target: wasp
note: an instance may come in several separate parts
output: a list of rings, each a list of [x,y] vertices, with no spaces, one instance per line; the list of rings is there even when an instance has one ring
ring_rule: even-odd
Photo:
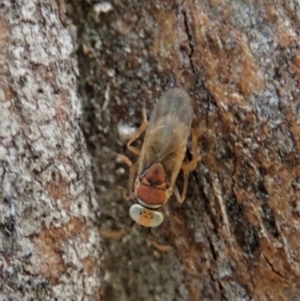
[[[177,88],[173,88],[162,94],[152,112],[149,122],[147,120],[145,109],[143,109],[143,122],[130,139],[127,144],[127,148],[133,153],[139,156],[138,160],[134,165],[129,159],[123,155],[119,155],[119,159],[124,162],[130,167],[129,185],[129,193],[128,198],[136,198],[138,203],[134,204],[130,207],[129,214],[133,221],[145,227],[157,227],[163,223],[164,215],[157,210],[165,204],[173,193],[178,201],[182,203],[186,196],[188,179],[189,173],[196,169],[197,164],[201,157],[197,155],[197,135],[192,132],[192,141],[193,157],[190,162],[183,162],[186,152],[188,138],[190,133],[193,116],[193,110],[192,101],[188,94],[184,90]],[[175,183],[180,170],[182,170],[184,179],[183,190],[180,195]],[[141,150],[132,145],[145,131],[145,137]]]

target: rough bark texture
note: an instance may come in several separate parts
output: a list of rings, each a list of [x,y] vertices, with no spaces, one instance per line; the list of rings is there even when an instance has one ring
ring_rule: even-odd
[[[4,1],[0,2],[0,163],[2,201],[0,205],[0,298],[8,300],[99,300],[99,286],[104,282],[102,301],[247,300],[299,301],[300,291],[300,54],[299,48],[300,8],[298,0],[274,1],[208,0],[164,1],[116,0],[108,2],[84,1],[69,1],[67,14],[78,28],[79,85],[84,105],[83,126],[92,160],[94,182],[97,196],[95,201],[89,170],[90,164],[78,125],[80,106],[76,93],[75,64],[71,58],[74,50],[70,35],[60,21],[65,21],[63,1]],[[102,280],[99,275],[101,251],[96,215],[101,210],[101,228],[118,230],[130,227],[128,212],[131,202],[125,202],[117,186],[127,186],[127,169],[115,160],[117,153],[125,153],[135,160],[126,150],[125,139],[141,122],[141,106],[145,105],[149,114],[161,92],[174,86],[186,89],[193,99],[195,115],[193,126],[202,130],[199,148],[202,158],[195,173],[190,178],[188,195],[184,204],[180,205],[172,198],[167,205],[171,213],[162,226],[152,231],[136,226],[119,241],[105,240]],[[174,250],[168,253],[160,253],[148,242],[148,238],[171,245]]]
[[[84,139],[78,123],[81,111],[81,104],[76,92],[76,80],[77,64],[74,58],[74,47],[70,34],[60,21],[58,7],[56,1],[27,1],[3,0],[0,4],[0,174],[1,178],[0,195],[0,300],[100,300],[100,269],[101,247],[96,215],[99,209],[94,196],[90,166]]]
[[[69,6],[69,14],[78,28],[80,72],[80,91],[83,97],[85,110],[84,128],[93,161],[95,183],[102,211],[102,229],[127,229],[131,222],[128,216],[129,202],[123,201],[121,192],[115,188],[119,185],[126,186],[127,172],[125,167],[115,161],[116,153],[124,153],[130,156],[124,145],[126,134],[141,123],[141,107],[144,103],[149,113],[162,91],[174,86],[186,89],[193,99],[195,114],[194,127],[200,127],[202,135],[198,146],[203,159],[194,174],[190,177],[188,197],[182,206],[171,199],[167,205],[171,213],[162,226],[152,231],[150,237],[161,243],[167,243],[174,247],[171,253],[160,253],[147,242],[149,235],[146,229],[136,226],[119,241],[107,240],[105,244],[105,281],[104,300],[231,300],[300,300],[300,173],[299,164],[300,142],[300,113],[299,84],[300,68],[299,35],[300,11],[299,1],[190,1],[121,1],[115,0],[106,3],[73,1]]]

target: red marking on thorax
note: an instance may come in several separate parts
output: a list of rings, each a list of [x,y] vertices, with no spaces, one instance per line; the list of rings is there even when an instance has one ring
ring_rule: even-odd
[[[166,199],[166,175],[164,169],[160,163],[156,163],[150,167],[141,181],[141,184],[137,190],[136,196],[146,204],[153,205],[161,205],[165,203]]]
[[[158,186],[162,184],[166,183],[166,175],[163,166],[159,163],[155,163],[149,168],[144,177],[151,186]]]

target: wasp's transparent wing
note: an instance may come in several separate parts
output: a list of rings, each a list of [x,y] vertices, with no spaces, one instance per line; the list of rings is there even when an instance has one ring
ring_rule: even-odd
[[[142,153],[143,167],[146,167],[155,162],[160,162],[170,155],[186,145],[187,138],[189,134],[193,115],[193,111],[191,99],[186,92],[178,88],[174,88],[164,93],[155,106],[150,119],[144,142]]]

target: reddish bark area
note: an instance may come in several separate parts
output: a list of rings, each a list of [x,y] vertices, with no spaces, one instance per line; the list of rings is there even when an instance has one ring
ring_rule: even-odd
[[[131,223],[128,216],[130,203],[123,201],[121,192],[116,189],[119,185],[126,186],[127,172],[115,159],[117,153],[128,153],[124,145],[125,126],[136,127],[142,120],[139,108],[145,104],[149,114],[161,92],[175,86],[186,89],[192,97],[195,115],[193,126],[200,131],[199,152],[202,156],[196,172],[190,177],[188,196],[184,204],[180,205],[172,198],[167,205],[170,213],[163,225],[149,234],[146,229],[136,226],[119,241],[106,241],[104,300],[297,300],[300,292],[300,247],[299,238],[300,214],[299,155],[300,151],[299,80],[300,61],[299,42],[299,8],[295,2],[280,1],[272,5],[267,1],[216,1],[148,1],[112,1],[108,10],[84,3],[81,8],[76,1],[70,9],[70,15],[80,15],[75,22],[79,29],[80,92],[84,98],[85,116],[83,124],[89,148],[94,160],[94,176],[102,211],[102,229],[127,229]],[[147,238],[174,246],[171,253],[160,253],[147,242]]]

